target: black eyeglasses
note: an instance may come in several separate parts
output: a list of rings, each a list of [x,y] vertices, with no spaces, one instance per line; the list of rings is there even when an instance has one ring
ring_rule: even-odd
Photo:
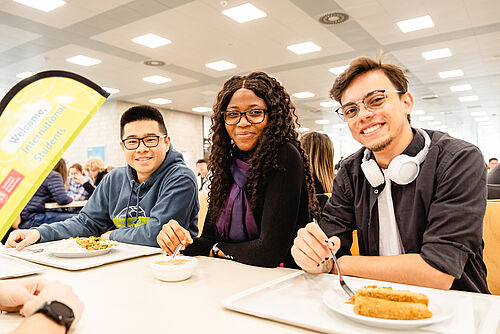
[[[160,138],[164,138],[168,136],[166,135],[159,136],[157,135],[151,135],[146,137],[138,138],[130,138],[122,139],[122,143],[124,144],[125,148],[129,150],[133,150],[137,149],[140,145],[141,140],[146,147],[151,148],[158,146]]]
[[[224,120],[227,125],[235,125],[239,123],[243,114],[247,121],[252,124],[257,124],[263,122],[265,118],[266,109],[251,109],[242,112],[235,110],[228,110],[223,112],[224,116]]]
[[[362,103],[367,110],[371,111],[375,111],[379,110],[383,108],[386,102],[387,98],[387,92],[392,92],[401,94],[405,94],[406,92],[395,90],[376,90],[369,93],[362,99],[358,101],[354,102],[349,102],[339,107],[335,111],[339,116],[343,120],[347,122],[353,120],[358,114],[360,110],[359,103]]]

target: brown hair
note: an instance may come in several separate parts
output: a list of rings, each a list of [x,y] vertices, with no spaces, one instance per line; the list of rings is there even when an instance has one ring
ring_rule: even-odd
[[[82,164],[76,163],[75,163],[71,165],[69,169],[74,168],[78,170],[79,172],[83,174],[83,169],[81,165]]]
[[[67,184],[68,172],[66,164],[64,159],[61,158],[58,163],[54,166],[53,170],[57,172],[62,176],[63,182],[66,188]]]
[[[379,56],[378,61],[371,58],[362,56],[364,57],[358,57],[351,61],[347,69],[336,78],[330,92],[330,97],[338,102],[342,104],[341,97],[343,93],[354,79],[356,77],[364,73],[371,71],[382,71],[396,88],[398,90],[405,93],[408,91],[408,80],[402,68],[394,64],[386,64],[382,63],[382,56]],[[410,122],[410,115],[408,115],[408,119]]]
[[[311,164],[312,172],[320,182],[325,192],[332,193],[334,174],[334,147],[332,142],[328,135],[317,132],[310,132],[305,134],[301,138],[301,142]]]

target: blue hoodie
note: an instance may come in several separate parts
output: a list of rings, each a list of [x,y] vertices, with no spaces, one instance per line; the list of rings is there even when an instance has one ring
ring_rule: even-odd
[[[198,234],[198,217],[199,205],[196,179],[193,172],[186,166],[181,154],[170,145],[166,158],[158,169],[147,179],[141,184],[137,184],[136,171],[129,166],[115,168],[103,179],[78,215],[70,219],[56,223],[43,225],[38,227],[41,237],[40,241],[43,242],[73,237],[99,236],[107,231],[111,230],[110,239],[121,242],[159,247],[156,238],[161,229],[170,219],[174,219],[190,232],[193,237]],[[124,220],[128,211],[127,225]]]

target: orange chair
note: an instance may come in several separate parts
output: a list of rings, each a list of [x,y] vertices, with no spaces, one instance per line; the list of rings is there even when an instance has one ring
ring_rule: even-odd
[[[487,269],[487,281],[490,292],[495,295],[500,295],[500,256],[499,258],[500,250],[500,200],[488,200],[483,225],[483,232],[484,248],[483,253],[484,259]]]
[[[204,224],[208,209],[208,195],[199,193],[199,197],[200,209],[198,215],[198,227],[199,231],[198,236],[200,236],[202,232]]]
[[[355,230],[352,232],[353,240],[350,251],[353,256],[359,256],[359,247],[358,243],[357,230]]]

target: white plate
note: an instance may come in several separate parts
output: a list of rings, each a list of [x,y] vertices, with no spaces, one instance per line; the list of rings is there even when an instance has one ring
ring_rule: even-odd
[[[332,310],[352,320],[368,326],[392,329],[407,329],[416,328],[442,322],[451,318],[455,312],[455,308],[451,305],[447,305],[444,300],[440,300],[438,296],[430,296],[429,308],[433,315],[431,318],[416,320],[400,320],[382,319],[359,315],[353,312],[353,304],[346,304],[347,297],[343,290],[327,290],[322,296],[323,302]]]
[[[115,247],[113,245],[113,247],[105,249],[89,251],[85,250],[79,251],[60,251],[50,250],[49,248],[48,252],[52,255],[59,257],[72,258],[78,258],[89,257],[107,254],[108,253]]]

